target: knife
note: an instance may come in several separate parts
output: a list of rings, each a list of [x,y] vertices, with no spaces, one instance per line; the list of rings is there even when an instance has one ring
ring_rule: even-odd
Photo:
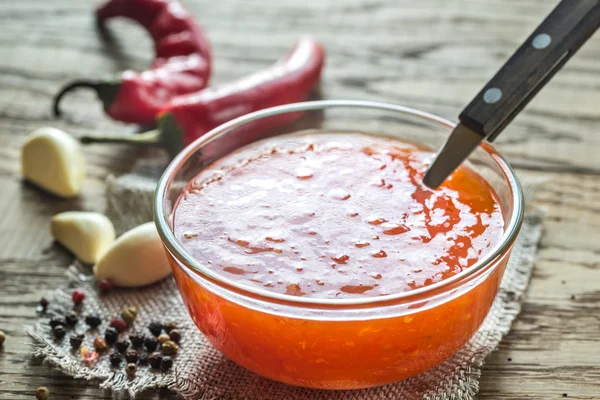
[[[424,175],[423,183],[433,189],[437,188],[470,154],[484,139],[491,143],[550,79],[600,26],[600,0],[562,0],[555,8],[461,113],[458,118],[460,122],[455,128]]]

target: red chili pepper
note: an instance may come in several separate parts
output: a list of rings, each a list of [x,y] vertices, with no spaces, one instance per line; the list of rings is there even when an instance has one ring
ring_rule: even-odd
[[[146,145],[150,144],[164,146],[173,157],[185,146],[214,128],[237,117],[262,109],[306,100],[311,92],[318,84],[324,63],[325,55],[324,49],[318,41],[310,38],[305,38],[298,41],[288,55],[267,69],[233,82],[177,97],[162,110],[159,116],[157,130],[135,135],[86,137],[82,138],[83,143],[104,142],[122,142]],[[269,118],[262,123],[253,125],[252,129],[257,132],[275,128],[290,122],[300,115],[296,113]]]
[[[193,18],[181,5],[177,0],[110,0],[95,11],[97,19],[102,26],[109,18],[124,17],[136,21],[146,29],[154,40],[156,56],[150,70],[141,73],[129,70],[121,73],[119,79],[102,81],[77,80],[67,85],[55,97],[54,112],[58,117],[61,113],[59,106],[60,101],[65,94],[75,88],[84,87],[94,89],[102,102],[106,113],[112,118],[119,121],[146,125],[154,123],[158,111],[176,96],[200,90],[207,85],[211,70],[211,55],[210,48],[203,31]]]

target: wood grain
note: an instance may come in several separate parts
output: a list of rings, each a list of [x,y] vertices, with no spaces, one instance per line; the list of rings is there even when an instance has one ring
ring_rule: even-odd
[[[54,213],[70,209],[102,210],[104,179],[108,174],[121,174],[131,169],[133,160],[148,153],[126,146],[89,146],[85,150],[91,172],[80,199],[65,201],[45,195],[19,179],[18,154],[25,135],[34,128],[51,124],[75,135],[132,131],[136,128],[107,121],[92,93],[78,92],[64,100],[65,119],[56,122],[51,116],[51,95],[70,79],[108,75],[126,68],[142,69],[151,61],[151,43],[140,29],[123,20],[109,24],[118,40],[112,47],[102,42],[93,28],[92,3],[78,0],[2,1],[0,16],[0,172],[0,327],[9,337],[0,354],[0,400],[30,400],[37,386],[47,385],[54,399],[110,399],[110,394],[98,389],[96,383],[72,380],[31,359],[22,326],[35,320],[34,306],[42,295],[49,295],[63,280],[63,274],[72,257],[53,244],[48,231],[48,220]],[[425,110],[455,120],[459,112],[556,4],[541,0],[302,0],[189,0],[185,2],[205,26],[215,49],[215,82],[226,81],[267,65],[284,53],[299,35],[311,34],[322,40],[328,49],[328,62],[322,89],[325,99],[369,99],[397,103]],[[592,38],[498,139],[497,147],[512,161],[522,179],[548,179],[538,192],[538,201],[547,211],[539,256],[523,310],[513,328],[487,362],[481,378],[480,399],[559,399],[565,394],[574,399],[600,399],[600,156],[600,35]],[[175,399],[163,391],[146,395],[143,399]]]

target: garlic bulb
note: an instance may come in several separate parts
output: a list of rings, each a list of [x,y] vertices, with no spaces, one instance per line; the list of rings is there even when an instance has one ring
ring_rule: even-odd
[[[60,213],[54,216],[51,221],[51,234],[58,242],[73,253],[80,260],[87,263],[94,263],[105,253],[115,240],[115,231],[113,225],[109,219],[102,214],[91,212],[72,211]]]
[[[163,279],[172,272],[163,245],[153,222],[148,222],[132,229],[118,238],[107,252],[101,258],[94,267],[94,272],[96,280],[109,279],[115,286],[130,287],[145,286]]]
[[[41,188],[53,194],[63,197],[72,197],[79,194],[86,172],[85,164],[80,144],[75,138],[60,130],[48,127],[43,127],[32,132],[23,146],[21,152],[21,171],[24,178]]]

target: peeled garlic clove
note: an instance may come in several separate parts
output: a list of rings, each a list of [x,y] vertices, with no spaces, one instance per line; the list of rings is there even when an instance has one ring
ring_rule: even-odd
[[[153,222],[149,222],[134,228],[125,233],[116,240],[112,246],[101,258],[94,267],[94,273],[97,280],[107,279],[117,286],[130,287],[145,286],[163,279],[171,273],[170,266],[160,238]]]
[[[60,130],[48,127],[43,127],[32,132],[23,146],[21,152],[21,170],[24,178],[43,189],[53,194],[63,197],[73,197],[79,193],[85,176],[85,164],[80,144],[75,138]]]
[[[112,223],[107,217],[99,213],[89,212],[72,211],[58,214],[53,217],[51,221],[51,233],[54,239],[74,254],[80,260],[87,263],[94,263],[105,253],[115,240],[115,231]]]

